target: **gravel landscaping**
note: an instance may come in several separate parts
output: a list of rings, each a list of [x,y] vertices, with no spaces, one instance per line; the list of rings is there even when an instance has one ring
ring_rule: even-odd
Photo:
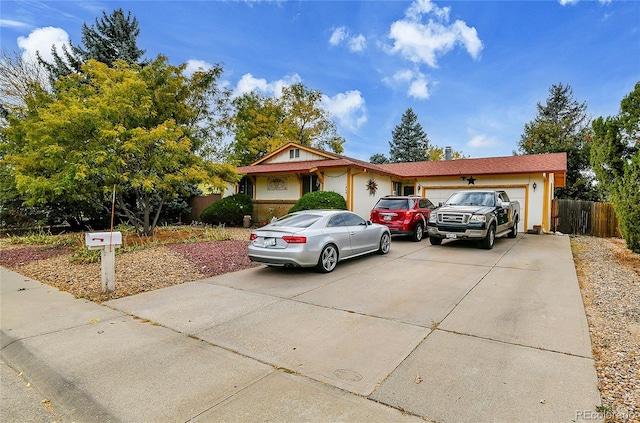
[[[589,237],[573,237],[571,241],[575,264],[589,326],[598,379],[602,400],[602,407],[598,410],[606,422],[640,422],[640,256],[626,249],[624,241],[619,239],[604,239]]]
[[[571,238],[571,245],[590,330],[594,356],[602,400],[598,413],[606,422],[640,422],[640,255],[628,251],[623,240],[578,236]],[[0,242],[0,265],[79,297],[101,302],[256,266],[248,260],[246,251],[250,229],[229,228],[229,240],[166,244],[124,253],[116,257],[116,292],[106,294],[101,292],[100,263],[70,263],[72,251],[36,245],[18,245]]]

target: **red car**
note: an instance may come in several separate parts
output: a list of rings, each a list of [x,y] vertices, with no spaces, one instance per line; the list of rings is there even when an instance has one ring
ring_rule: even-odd
[[[370,214],[370,219],[372,222],[386,225],[389,229],[392,235],[404,235],[411,236],[413,240],[417,242],[423,239],[424,234],[431,211],[435,208],[434,204],[428,199],[417,196],[385,196],[377,202]]]

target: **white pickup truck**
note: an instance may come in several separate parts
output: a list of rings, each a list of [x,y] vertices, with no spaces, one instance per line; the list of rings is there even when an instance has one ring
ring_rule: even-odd
[[[515,238],[520,217],[520,204],[516,201],[510,201],[506,191],[469,190],[455,193],[431,213],[428,222],[428,235],[432,245],[440,245],[443,239],[470,239],[479,240],[483,248],[492,249],[496,237],[507,235],[511,238]]]

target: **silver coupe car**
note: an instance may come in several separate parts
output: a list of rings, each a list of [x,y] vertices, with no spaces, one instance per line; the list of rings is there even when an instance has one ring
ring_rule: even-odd
[[[306,210],[285,215],[261,228],[252,231],[248,248],[248,256],[251,261],[271,266],[312,267],[323,273],[331,272],[339,261],[374,252],[385,255],[390,251],[391,239],[389,229],[384,225],[372,223],[352,212],[343,210]]]

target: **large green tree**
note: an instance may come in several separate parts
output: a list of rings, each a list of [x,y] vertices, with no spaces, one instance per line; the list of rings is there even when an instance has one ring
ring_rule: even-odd
[[[591,153],[591,162],[597,179],[610,200],[614,202],[614,208],[619,219],[621,232],[627,243],[628,248],[640,253],[640,185],[640,81],[635,86],[633,91],[621,101],[620,112],[617,116],[604,118],[599,116],[592,124],[593,131]]]
[[[395,127],[392,132],[392,139],[389,143],[390,147],[389,156],[390,163],[405,162],[416,162],[428,160],[429,142],[427,135],[418,121],[418,117],[412,109],[408,108],[402,115],[400,124]]]
[[[231,166],[206,162],[198,153],[205,145],[206,125],[202,124],[216,111],[207,106],[207,101],[220,90],[217,83],[222,68],[195,74],[187,79],[183,73],[185,66],[170,66],[162,56],[143,67],[117,60],[112,67],[92,59],[83,66],[82,73],[59,78],[53,94],[41,90],[29,100],[26,108],[10,113],[7,125],[2,131],[1,148],[3,163],[14,170],[17,188],[28,206],[64,201],[87,205],[108,198],[114,186],[120,213],[143,235],[152,234],[164,205],[189,187],[204,181],[213,186],[223,187],[226,182],[236,182],[237,176]]]
[[[236,111],[232,119],[235,137],[231,146],[230,161],[238,165],[247,165],[256,161],[277,148],[289,142],[283,125],[285,112],[276,102],[274,98],[261,96],[255,92],[250,92],[234,99],[232,103]]]
[[[254,92],[244,94],[233,101],[235,113],[231,119],[231,126],[234,133],[234,140],[230,148],[229,161],[237,165],[247,165],[287,143],[291,142],[337,153],[342,153],[345,140],[338,135],[336,125],[325,110],[321,107],[322,93],[316,90],[311,90],[302,84],[298,83],[284,88],[281,97],[266,97]]]
[[[556,197],[567,199],[596,200],[601,196],[594,184],[589,160],[590,154],[590,144],[587,142],[590,130],[590,121],[586,111],[587,107],[586,103],[580,103],[573,98],[573,91],[569,85],[558,84],[550,86],[548,99],[545,104],[537,103],[538,114],[533,120],[525,125],[524,131],[518,144],[519,152],[523,154],[533,154],[567,152],[567,186],[556,190]]]
[[[54,44],[51,48],[53,62],[47,62],[37,53],[38,61],[48,72],[52,86],[59,77],[82,71],[82,65],[92,59],[101,62],[110,66],[120,59],[129,64],[138,64],[144,54],[144,50],[139,49],[137,45],[137,38],[140,33],[137,19],[131,16],[130,11],[126,15],[122,9],[118,9],[108,14],[104,10],[100,19],[96,18],[94,25],[90,26],[84,23],[82,29],[82,40],[80,46],[74,46],[71,42],[69,48],[62,46],[62,53],[58,52]]]

